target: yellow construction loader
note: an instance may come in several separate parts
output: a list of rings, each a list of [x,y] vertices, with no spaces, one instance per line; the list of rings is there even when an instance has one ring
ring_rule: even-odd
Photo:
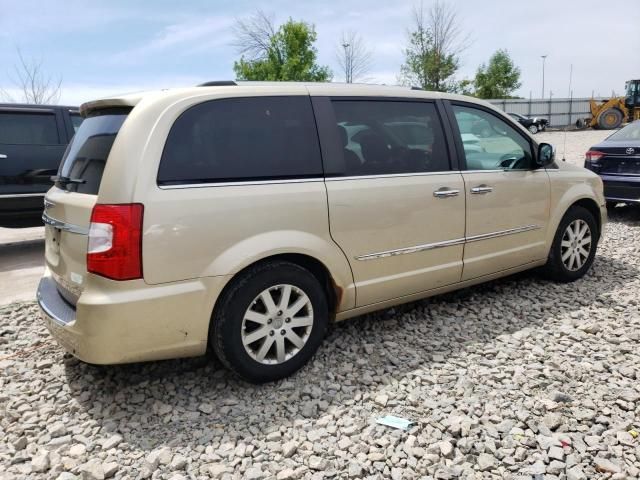
[[[616,97],[602,101],[590,100],[590,107],[591,117],[584,119],[578,119],[576,123],[576,128],[614,129],[620,127],[624,121],[632,121],[640,119],[640,80],[631,80],[625,83],[626,96],[622,97]]]

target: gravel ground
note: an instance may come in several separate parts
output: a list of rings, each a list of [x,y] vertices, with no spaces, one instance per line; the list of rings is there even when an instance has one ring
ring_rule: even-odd
[[[558,285],[527,273],[334,325],[314,361],[290,379],[259,387],[239,381],[211,359],[191,359],[112,367],[88,366],[65,354],[50,339],[31,302],[0,308],[0,479],[44,478],[69,479],[203,478],[266,479],[377,478],[570,480],[640,478],[640,270],[640,209],[619,206],[615,210],[591,272],[577,283]],[[388,414],[409,418],[416,424],[407,432],[374,424],[376,418]]]

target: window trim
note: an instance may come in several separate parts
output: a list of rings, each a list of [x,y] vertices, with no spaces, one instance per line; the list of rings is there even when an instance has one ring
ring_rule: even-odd
[[[61,137],[59,113],[54,109],[39,109],[17,108],[2,108],[0,111],[0,115],[5,114],[15,114],[28,116],[29,115],[38,115],[42,116],[44,115],[52,117],[54,122],[57,140],[57,143],[4,143],[0,141],[0,145],[14,146],[19,147],[31,146],[36,147],[45,147],[65,145]]]
[[[486,172],[497,171],[501,171],[505,172],[516,171],[520,172],[525,171],[535,171],[540,169],[537,163],[537,146],[533,140],[520,130],[519,124],[506,115],[501,116],[494,110],[483,105],[474,103],[455,100],[443,100],[444,106],[450,127],[453,133],[455,146],[456,148],[459,167],[462,172],[475,172],[482,171]],[[527,169],[481,170],[469,170],[466,163],[466,157],[458,124],[453,110],[453,106],[457,106],[480,110],[495,117],[511,126],[513,130],[525,140],[529,145],[532,158],[533,166]]]
[[[447,122],[445,109],[440,99],[356,95],[352,96],[311,95],[311,99],[317,124],[324,170],[326,179],[362,179],[415,176],[449,173],[459,170],[453,142],[453,138]],[[351,101],[425,103],[434,105],[444,137],[449,166],[448,170],[443,170],[431,172],[409,172],[374,175],[345,175],[343,150],[336,126],[337,123],[333,106],[333,101]]]
[[[190,105],[174,119],[165,138],[161,154],[157,166],[155,181],[156,185],[159,189],[199,188],[221,186],[246,185],[264,185],[289,183],[312,182],[324,179],[324,166],[322,158],[322,149],[318,135],[317,123],[311,97],[307,94],[275,94],[273,95],[257,95],[235,96],[209,99]],[[181,117],[194,108],[207,104],[224,101],[247,99],[265,99],[282,98],[286,99],[297,98],[304,98],[309,102],[310,120],[315,133],[310,136],[316,139],[320,164],[320,169],[319,173],[308,174],[272,176],[265,177],[261,176],[212,179],[208,178],[200,180],[190,179],[161,181],[159,177],[161,164],[167,147],[169,136],[172,130]]]

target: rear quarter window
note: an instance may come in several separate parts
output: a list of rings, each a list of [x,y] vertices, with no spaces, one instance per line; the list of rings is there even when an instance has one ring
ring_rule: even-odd
[[[168,185],[304,178],[322,176],[322,163],[311,103],[308,96],[291,96],[287,97],[256,97],[223,99],[204,102],[188,109],[174,123],[167,138],[160,164],[157,180],[159,185]]]

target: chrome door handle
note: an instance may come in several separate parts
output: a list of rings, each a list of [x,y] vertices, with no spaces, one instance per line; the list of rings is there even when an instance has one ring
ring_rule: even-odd
[[[484,194],[489,193],[493,191],[493,188],[489,186],[485,185],[479,185],[481,186],[474,187],[470,189],[471,194]]]
[[[460,191],[458,190],[451,189],[444,187],[441,188],[433,192],[434,197],[439,198],[444,198],[451,197],[459,195]]]
[[[8,158],[6,154],[0,154],[0,159],[4,159]]]

